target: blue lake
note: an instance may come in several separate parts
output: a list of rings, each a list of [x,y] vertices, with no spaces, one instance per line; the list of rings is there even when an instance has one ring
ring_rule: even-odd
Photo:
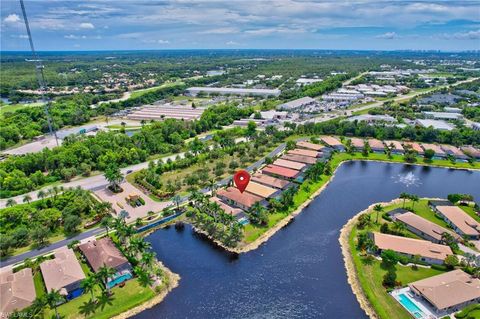
[[[422,197],[445,197],[450,193],[470,193],[480,200],[480,172],[371,162],[350,162],[341,166],[329,186],[289,225],[281,230],[257,250],[235,257],[215,247],[192,232],[190,226],[179,232],[172,227],[154,232],[147,238],[160,259],[173,271],[181,275],[180,285],[169,294],[162,303],[139,314],[135,318],[344,318],[367,318],[359,306],[348,284],[338,240],[340,228],[354,215],[375,202],[392,200],[402,192],[414,193]]]

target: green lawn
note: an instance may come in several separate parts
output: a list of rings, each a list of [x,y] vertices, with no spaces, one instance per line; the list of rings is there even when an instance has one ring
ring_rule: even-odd
[[[428,200],[424,199],[420,199],[417,203],[414,204],[414,212],[418,215],[440,226],[449,229],[448,224],[431,210],[428,205]],[[385,212],[392,210],[396,208],[403,207],[403,203],[395,204],[387,206],[384,209]],[[410,210],[412,206],[413,202],[407,200],[405,205],[405,209]]]
[[[107,304],[103,309],[97,309],[95,313],[87,315],[81,314],[80,312],[84,303],[86,303],[90,300],[91,296],[90,294],[85,294],[58,307],[58,311],[62,318],[68,319],[79,318],[86,318],[107,319],[126,311],[145,302],[155,296],[153,289],[141,287],[136,279],[134,279],[126,282],[125,287],[116,287],[111,290],[113,297],[111,304]],[[50,318],[54,315],[54,311],[50,309],[46,311],[44,318]],[[99,295],[98,288],[96,294]]]
[[[410,319],[411,317],[409,313],[387,293],[386,289],[382,285],[383,276],[387,271],[381,267],[381,262],[376,260],[370,265],[363,262],[363,257],[358,252],[356,248],[356,240],[357,230],[354,228],[350,234],[349,239],[349,244],[359,281],[364,292],[379,317],[383,319]],[[429,268],[418,267],[416,271],[410,267],[399,265],[396,266],[397,280],[403,285],[425,278],[440,274],[442,271]]]
[[[480,217],[477,215],[475,210],[474,207],[468,206],[458,206],[463,210],[469,215],[477,221],[480,222]]]
[[[149,88],[138,90],[133,91],[131,94],[130,98],[136,98],[141,96],[145,94],[146,93],[162,88],[167,87],[171,87],[183,84],[183,82],[179,81],[175,81],[177,82],[168,82],[161,85]]]
[[[32,107],[41,106],[45,103],[39,102],[35,102],[37,103],[19,104],[4,104],[0,106],[0,115],[2,115],[7,112],[14,112],[14,111],[22,109]]]
[[[276,212],[278,213],[269,214],[269,218],[268,225],[262,227],[262,226],[255,225],[251,224],[247,224],[244,228],[244,240],[242,240],[246,243],[250,243],[254,241],[269,229],[273,227],[275,225],[281,220],[288,215],[282,212]]]
[[[46,292],[46,287],[43,281],[43,279],[39,268],[38,268],[33,277],[34,281],[34,284],[37,298],[39,298],[43,296]]]

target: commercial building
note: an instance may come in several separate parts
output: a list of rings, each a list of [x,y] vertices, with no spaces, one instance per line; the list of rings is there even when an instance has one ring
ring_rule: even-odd
[[[133,120],[144,120],[148,121],[153,120],[161,120],[169,118],[176,119],[187,120],[196,120],[200,118],[203,113],[205,109],[203,108],[194,108],[183,106],[147,106],[139,109],[128,114],[126,118]]]
[[[435,153],[434,158],[441,159],[446,158],[447,155],[443,149],[438,145],[434,144],[422,143],[421,145],[425,151],[429,149],[434,151]]]
[[[317,151],[301,149],[295,149],[287,151],[287,154],[298,155],[304,156],[308,156],[313,158],[317,158],[321,157],[322,153]]]
[[[450,247],[433,243],[429,241],[397,236],[374,232],[373,235],[374,244],[378,247],[379,253],[384,250],[392,250],[402,255],[412,258],[416,255],[420,256],[422,261],[433,264],[442,264],[447,256],[453,254],[453,253]]]
[[[405,151],[402,145],[399,141],[389,140],[384,141],[384,142],[387,147],[389,147],[392,154],[404,154],[404,150]]]
[[[19,311],[30,306],[36,298],[36,294],[32,271],[32,268],[24,268],[14,273],[11,268],[0,271],[0,315],[6,318],[15,310]]]
[[[443,206],[437,205],[433,207],[437,213],[459,234],[462,236],[466,236],[471,239],[480,239],[480,224],[474,219],[460,208],[456,206]]]
[[[262,119],[267,120],[271,122],[277,120],[283,120],[287,118],[288,112],[284,111],[279,111],[272,110],[268,111],[260,111],[260,115]],[[252,114],[252,116],[255,116],[255,114]]]
[[[131,278],[132,278],[132,268],[130,264],[113,242],[109,237],[105,237],[98,240],[95,240],[79,245],[79,247],[93,271],[97,273],[102,267],[107,267],[115,269],[116,273],[109,278],[107,284],[109,288],[113,287],[114,285],[119,284]]]
[[[226,201],[227,203],[238,207],[244,210],[248,210],[254,205],[258,202],[263,206],[267,206],[267,202],[262,197],[246,192],[241,193],[237,188],[233,187],[229,187],[227,188],[218,190],[216,195],[221,199]]]
[[[409,284],[409,287],[414,294],[421,297],[426,300],[435,308],[437,312],[442,311],[457,311],[462,309],[469,304],[480,302],[480,279],[474,277],[459,269],[417,281]]]
[[[307,164],[302,163],[283,159],[278,159],[273,162],[273,165],[279,166],[287,168],[292,169],[303,172],[307,167]]]
[[[313,84],[318,82],[322,82],[324,80],[317,78],[300,78],[296,81],[296,85],[301,86]]]
[[[425,117],[426,118],[438,120],[461,120],[463,119],[463,115],[459,113],[443,112],[422,112],[422,113]]]
[[[274,165],[267,165],[262,169],[262,173],[274,176],[276,176],[290,180],[293,180],[299,177],[300,177],[301,173],[300,171],[283,167]]]
[[[77,259],[73,250],[71,249],[63,249],[55,253],[54,259],[44,261],[40,265],[41,271],[47,291],[57,290],[69,300],[79,296],[83,293],[83,289],[81,287],[81,282],[85,279],[85,275],[78,260]]]
[[[277,106],[277,109],[282,110],[292,110],[304,108],[318,105],[318,101],[310,97],[304,97],[284,103]]]
[[[371,150],[376,153],[383,153],[385,150],[385,146],[382,141],[381,141],[377,139],[368,139],[367,141]]]
[[[380,115],[360,114],[362,115],[353,116],[347,119],[351,122],[357,121],[359,122],[376,123],[396,123],[397,121],[395,118],[388,115]]]
[[[447,233],[449,234],[458,240],[461,238],[455,233],[417,215],[411,212],[407,212],[403,214],[397,214],[392,218],[405,224],[406,228],[412,232],[425,239],[435,243],[442,243],[442,234]]]
[[[283,159],[287,160],[311,165],[316,163],[317,161],[317,159],[312,157],[299,155],[287,154],[285,154],[281,156],[281,159]]]
[[[252,181],[281,190],[286,189],[294,184],[286,180],[281,179],[273,177],[272,176],[259,173],[255,173],[257,174],[252,175],[251,180]]]
[[[248,88],[250,89],[244,88],[226,88],[204,87],[191,87],[186,90],[187,94],[192,96],[196,96],[200,93],[210,94],[229,95],[252,96],[261,96],[265,97],[272,96],[280,96],[281,91],[277,89],[260,89]]]
[[[345,151],[345,147],[343,145],[340,141],[340,140],[334,137],[330,136],[322,136],[321,139],[322,142],[326,145],[336,150],[341,152]]]
[[[416,125],[427,128],[430,127],[434,129],[448,131],[454,130],[455,126],[442,120],[419,119],[418,119],[415,121]]]

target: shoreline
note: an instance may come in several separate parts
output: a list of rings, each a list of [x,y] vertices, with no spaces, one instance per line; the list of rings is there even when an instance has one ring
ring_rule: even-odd
[[[347,280],[361,308],[369,318],[376,319],[380,318],[376,313],[374,308],[371,304],[362,287],[358,275],[353,259],[353,255],[350,249],[349,240],[350,235],[360,216],[365,213],[371,212],[374,206],[378,204],[382,205],[383,207],[404,202],[399,197],[389,202],[379,202],[371,204],[365,209],[359,212],[350,218],[340,231],[339,241],[347,276]],[[427,198],[430,200],[437,200],[440,198]]]
[[[171,291],[178,286],[181,278],[178,274],[174,273],[161,262],[158,260],[158,264],[168,279],[167,284],[161,292],[157,293],[153,298],[148,300],[141,304],[111,318],[114,319],[126,319],[138,314],[144,311],[153,307],[162,302],[169,293]]]
[[[385,163],[398,164],[411,165],[429,167],[460,170],[475,171],[480,171],[480,168],[466,168],[450,166],[444,166],[426,163],[416,162],[415,163],[401,162],[392,161],[376,159],[360,158],[354,158],[346,160],[345,160],[340,163],[344,163],[350,161],[365,161],[376,162]]]

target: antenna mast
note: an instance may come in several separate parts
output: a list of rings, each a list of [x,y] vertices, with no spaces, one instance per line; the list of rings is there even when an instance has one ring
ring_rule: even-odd
[[[30,46],[35,64],[36,75],[37,79],[40,89],[42,100],[45,101],[44,108],[49,128],[50,134],[54,136],[57,146],[59,146],[58,138],[56,132],[53,127],[52,122],[49,111],[49,104],[46,100],[45,95],[46,87],[44,75],[43,70],[44,67],[41,62],[35,50],[31,33],[27,16],[25,8],[24,1],[20,0],[20,3],[25,24],[28,36]]]

